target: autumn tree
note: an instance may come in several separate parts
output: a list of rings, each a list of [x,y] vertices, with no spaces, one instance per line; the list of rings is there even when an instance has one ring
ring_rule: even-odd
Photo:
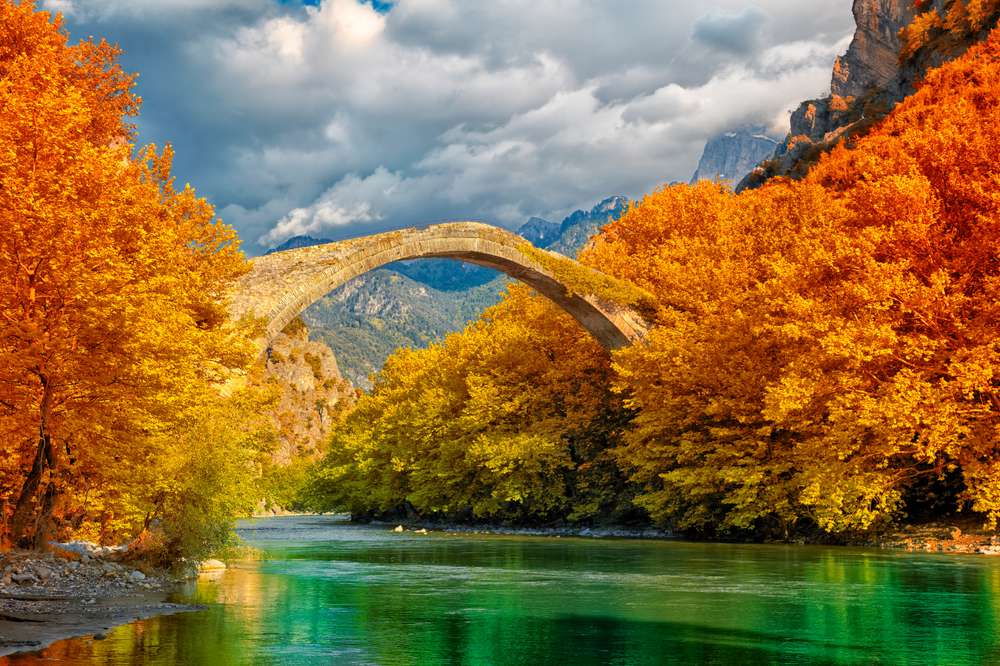
[[[610,360],[606,352],[570,316],[520,285],[469,328],[423,350],[402,350],[393,355],[376,378],[375,386],[335,432],[328,457],[322,462],[313,485],[313,500],[320,508],[345,510],[361,517],[408,509],[424,516],[533,522],[557,519],[588,520],[622,512],[624,480],[607,451],[628,418],[610,389]]]
[[[952,509],[972,509],[994,526],[1000,514],[1000,460],[998,456],[1000,364],[1000,279],[997,246],[1000,218],[995,151],[1000,142],[1000,35],[995,33],[963,57],[930,73],[923,87],[854,147],[839,146],[801,182],[780,181],[737,196],[718,186],[669,187],[652,194],[606,230],[583,260],[646,288],[661,299],[660,323],[646,344],[622,352],[617,359],[619,385],[639,414],[618,455],[646,490],[638,500],[657,520],[686,527],[790,530],[812,525],[834,532],[866,528],[897,517],[934,481],[958,480],[951,495]]]
[[[212,208],[188,187],[177,189],[170,176],[171,150],[134,149],[130,118],[139,111],[132,78],[117,65],[118,50],[104,42],[70,45],[59,18],[36,10],[32,2],[0,1],[0,184],[0,365],[0,427],[5,466],[2,488],[13,507],[8,530],[16,543],[43,544],[57,515],[64,525],[112,521],[116,497],[132,472],[154,458],[157,438],[177,427],[180,416],[225,369],[248,360],[248,346],[223,325],[226,317],[224,295],[227,285],[247,269],[233,230],[216,220]],[[100,516],[88,509],[94,497],[102,497]]]

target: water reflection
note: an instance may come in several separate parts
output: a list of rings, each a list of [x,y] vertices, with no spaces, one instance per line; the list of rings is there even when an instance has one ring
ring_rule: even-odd
[[[206,611],[140,621],[112,631],[106,641],[67,640],[41,653],[12,659],[12,665],[59,661],[83,664],[494,664],[855,663],[972,664],[1000,662],[1000,563],[988,558],[896,554],[861,550],[652,542],[393,534],[384,529],[348,526],[326,518],[265,519],[247,525],[246,538],[270,553],[269,561],[242,564],[215,580],[203,579],[183,594],[184,600],[207,604]]]

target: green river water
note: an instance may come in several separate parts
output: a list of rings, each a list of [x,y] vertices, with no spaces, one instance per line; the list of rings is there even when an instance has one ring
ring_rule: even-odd
[[[906,554],[860,549],[571,538],[394,533],[386,527],[356,526],[331,517],[287,517],[249,521],[240,528],[244,540],[266,552],[268,560],[237,564],[215,579],[203,578],[178,598],[206,605],[206,610],[136,622],[111,631],[106,640],[79,639],[61,642],[46,652],[50,659],[76,664],[384,664],[389,665],[478,664],[764,664],[769,663],[1000,664],[1000,560],[986,557]],[[39,663],[39,657],[26,656],[11,663]]]

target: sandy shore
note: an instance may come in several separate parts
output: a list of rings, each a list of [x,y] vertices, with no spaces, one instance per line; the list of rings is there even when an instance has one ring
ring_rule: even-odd
[[[85,556],[75,559],[15,551],[0,554],[0,656],[42,649],[56,641],[72,637],[91,636],[101,639],[104,633],[115,626],[158,615],[198,610],[198,607],[170,603],[165,600],[178,584],[176,580],[163,574],[147,573],[113,561]]]

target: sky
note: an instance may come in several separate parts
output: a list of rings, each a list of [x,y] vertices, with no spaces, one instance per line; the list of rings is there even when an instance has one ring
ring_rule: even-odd
[[[828,94],[833,60],[847,49],[853,29],[850,0],[804,2],[795,0],[396,0],[41,0],[41,7],[61,12],[72,38],[103,37],[122,46],[125,70],[136,72],[143,105],[138,124],[140,143],[174,144],[177,181],[191,183],[240,234],[246,251],[253,256],[299,233],[334,239],[447,220],[478,220],[515,228],[534,215],[555,221],[614,194],[637,198],[663,184],[690,179],[707,138],[741,125],[762,122],[777,136],[787,132],[789,112],[802,100]]]

